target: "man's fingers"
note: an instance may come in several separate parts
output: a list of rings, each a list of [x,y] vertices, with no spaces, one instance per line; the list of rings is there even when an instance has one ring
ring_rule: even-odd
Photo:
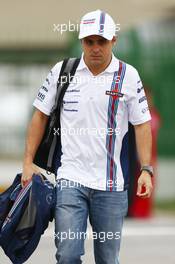
[[[30,182],[28,181],[22,181],[21,183],[22,187],[24,187]]]
[[[21,179],[21,183],[22,187],[25,187],[32,179],[33,174],[28,176],[27,176],[23,174]]]
[[[140,197],[145,198],[150,197],[150,193],[146,191],[144,193],[136,194]]]
[[[31,168],[33,169],[31,169],[28,171],[24,171],[21,178],[21,183],[22,187],[24,187],[31,181],[34,174],[38,174],[38,175],[42,173],[38,170],[36,169]]]
[[[137,195],[140,195],[142,191],[142,183],[138,182],[137,193]]]
[[[32,178],[28,179],[22,179],[21,182],[22,187],[25,187],[27,184],[28,186],[28,184],[31,180]]]
[[[153,187],[152,184],[151,176],[149,174],[145,174],[145,172],[142,172],[138,180],[137,195],[138,196],[142,198],[149,198],[151,195]]]
[[[140,191],[137,191],[137,195],[140,197],[145,198],[149,198],[151,195],[152,190],[152,186],[148,185],[138,184],[138,190]],[[145,187],[145,191],[143,193],[142,190],[142,186]]]

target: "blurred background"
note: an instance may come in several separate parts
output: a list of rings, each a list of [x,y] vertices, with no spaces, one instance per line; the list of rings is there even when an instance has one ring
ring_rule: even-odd
[[[0,191],[4,190],[12,181],[17,172],[21,172],[26,130],[33,111],[32,103],[39,89],[53,65],[66,57],[75,57],[81,55],[81,47],[77,37],[77,33],[73,25],[78,25],[82,15],[92,10],[101,9],[109,13],[120,26],[117,43],[114,53],[118,58],[136,67],[146,88],[153,117],[152,126],[154,137],[153,163],[156,167],[155,180],[155,190],[150,202],[145,205],[136,200],[132,194],[130,217],[154,217],[175,216],[175,109],[174,105],[175,93],[175,0],[151,0],[145,1],[141,0],[115,1],[85,1],[76,0],[72,2],[58,1],[53,0],[47,1],[27,1],[18,0],[14,1],[1,1],[0,16]],[[148,213],[136,213],[139,207]],[[61,33],[59,29],[62,24],[65,31]]]

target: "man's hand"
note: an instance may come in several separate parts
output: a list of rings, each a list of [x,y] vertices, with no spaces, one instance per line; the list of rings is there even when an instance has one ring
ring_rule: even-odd
[[[151,195],[153,187],[151,178],[150,174],[146,171],[142,171],[142,172],[138,180],[137,195],[142,198],[149,198]],[[144,190],[142,193],[142,188],[144,188]]]
[[[32,163],[33,164],[24,165],[23,170],[22,176],[21,179],[21,183],[22,187],[25,187],[32,179],[33,174],[39,174],[41,173],[37,167]]]

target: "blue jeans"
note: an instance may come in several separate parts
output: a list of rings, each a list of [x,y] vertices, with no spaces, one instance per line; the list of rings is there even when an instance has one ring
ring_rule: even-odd
[[[118,258],[119,254],[123,221],[123,219],[127,212],[128,206],[127,191],[113,192],[97,190],[92,189],[75,182],[62,179],[57,184],[57,199],[55,213],[55,244],[57,248],[56,258],[57,260],[57,264],[78,264],[82,263],[81,256],[84,255],[84,241],[87,235],[86,231],[87,227],[87,221],[88,215],[92,228],[92,232],[94,247],[95,264],[118,264],[119,262]]]

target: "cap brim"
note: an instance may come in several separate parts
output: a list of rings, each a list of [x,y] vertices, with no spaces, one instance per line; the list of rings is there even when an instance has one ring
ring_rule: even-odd
[[[82,39],[89,36],[95,35],[100,36],[108,40],[112,40],[113,38],[114,37],[110,35],[110,36],[106,34],[101,35],[103,34],[94,33],[90,32],[89,34],[88,32],[84,34],[79,34],[78,38],[81,39]]]

